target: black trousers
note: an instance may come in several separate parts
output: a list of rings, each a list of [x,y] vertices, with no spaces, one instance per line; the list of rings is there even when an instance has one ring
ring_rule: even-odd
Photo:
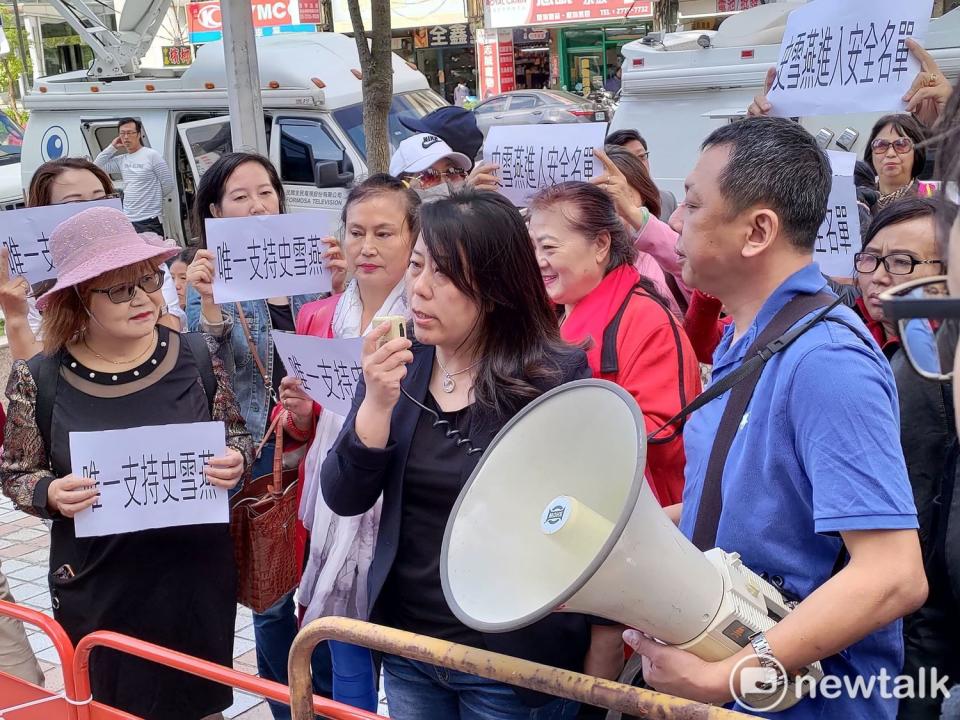
[[[152,232],[162,237],[165,237],[163,227],[159,217],[155,217],[131,222],[138,233],[147,232]]]

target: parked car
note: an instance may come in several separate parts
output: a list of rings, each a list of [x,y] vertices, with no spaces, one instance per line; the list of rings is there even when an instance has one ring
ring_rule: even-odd
[[[0,110],[0,211],[23,207],[23,194],[21,184],[20,159],[23,136],[23,129],[5,113]]]
[[[606,122],[610,119],[608,111],[589,99],[565,91],[543,90],[517,90],[492,97],[477,105],[473,110],[479,127],[485,135],[492,125],[548,124],[586,122]]]

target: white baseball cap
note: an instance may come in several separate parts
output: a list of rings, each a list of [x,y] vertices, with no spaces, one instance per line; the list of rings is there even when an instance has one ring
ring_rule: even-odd
[[[389,171],[392,176],[399,177],[404,174],[412,174],[419,173],[427,169],[440,160],[447,159],[451,160],[455,166],[467,171],[471,170],[472,164],[466,155],[453,151],[451,147],[436,135],[428,134],[415,134],[402,141],[391,159]]]

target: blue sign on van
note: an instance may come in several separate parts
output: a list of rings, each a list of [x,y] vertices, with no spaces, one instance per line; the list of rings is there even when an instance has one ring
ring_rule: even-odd
[[[293,24],[270,27],[255,28],[256,35],[261,36],[269,36],[280,33],[303,32],[316,32],[317,24]],[[189,39],[191,44],[199,44],[217,41],[222,39],[222,32],[218,30],[213,31],[195,32],[189,33]]]

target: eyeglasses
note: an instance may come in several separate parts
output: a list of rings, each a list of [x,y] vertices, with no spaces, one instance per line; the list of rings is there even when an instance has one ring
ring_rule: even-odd
[[[946,277],[942,275],[908,282],[882,293],[880,297],[884,315],[887,319],[897,323],[901,344],[914,371],[926,379],[942,382],[951,381],[953,374],[954,360],[958,341],[960,337],[960,298],[951,298]]]
[[[461,168],[450,168],[444,171],[440,171],[432,169],[428,169],[411,176],[411,179],[419,180],[420,186],[425,189],[438,185],[444,181],[452,181],[455,179],[464,179],[469,175],[468,171]]]
[[[138,131],[121,131],[117,134],[122,137],[134,137],[139,136],[140,132]]]
[[[879,138],[874,139],[871,144],[872,150],[874,154],[881,155],[886,154],[891,145],[897,154],[905,154],[914,149],[914,142],[910,138],[902,137],[892,141]]]
[[[882,261],[887,272],[893,275],[909,275],[913,273],[917,265],[932,264],[937,264],[941,266],[941,273],[945,264],[940,260],[918,260],[907,253],[894,253],[883,256],[878,256],[872,253],[863,252],[854,254],[854,265],[857,272],[864,274],[868,274],[876,271]]]
[[[137,282],[119,284],[103,289],[92,289],[94,293],[106,294],[111,302],[115,304],[122,304],[132,300],[138,287],[148,294],[156,292],[162,287],[164,274],[161,270],[159,270],[149,275],[144,275]]]

